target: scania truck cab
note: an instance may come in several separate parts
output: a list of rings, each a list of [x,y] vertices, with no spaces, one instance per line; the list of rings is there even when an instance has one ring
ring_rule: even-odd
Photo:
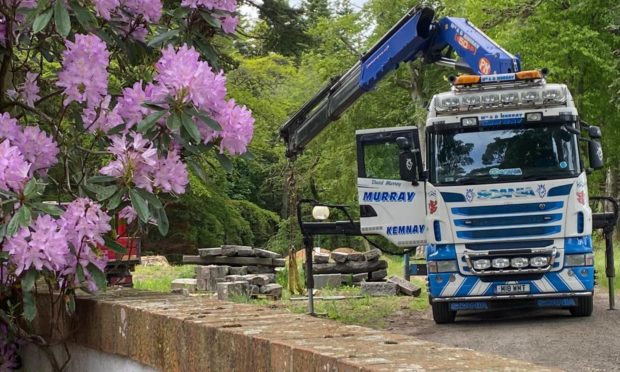
[[[566,85],[547,83],[541,71],[523,71],[515,73],[491,75],[464,75],[454,79],[451,91],[435,95],[430,105],[425,132],[426,153],[422,154],[417,127],[401,127],[361,130],[357,132],[358,170],[358,189],[361,214],[360,224],[362,234],[382,235],[396,245],[407,247],[424,244],[428,271],[428,291],[435,321],[441,323],[453,322],[457,311],[526,306],[567,308],[575,316],[590,316],[593,306],[594,275],[592,242],[592,213],[589,206],[586,174],[590,169],[602,167],[602,150],[599,142],[600,130],[581,121]],[[588,153],[589,165],[585,165],[580,149]]]

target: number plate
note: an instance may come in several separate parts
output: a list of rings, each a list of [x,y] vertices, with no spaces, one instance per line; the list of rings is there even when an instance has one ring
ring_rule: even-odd
[[[503,285],[497,285],[496,288],[496,294],[517,294],[530,293],[530,285],[528,284],[507,284]]]

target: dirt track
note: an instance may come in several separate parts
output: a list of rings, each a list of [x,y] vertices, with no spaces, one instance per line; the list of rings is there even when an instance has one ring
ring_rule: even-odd
[[[386,328],[394,332],[415,336],[422,339],[496,354],[552,367],[557,367],[570,371],[620,371],[620,310],[608,311],[607,293],[598,293],[595,297],[595,306],[593,316],[586,318],[572,318],[567,310],[546,309],[542,310],[500,311],[459,315],[455,324],[445,325],[436,325],[432,320],[430,310],[424,313],[409,311],[401,311],[395,314],[388,320]],[[620,309],[620,296],[616,301],[616,308]]]

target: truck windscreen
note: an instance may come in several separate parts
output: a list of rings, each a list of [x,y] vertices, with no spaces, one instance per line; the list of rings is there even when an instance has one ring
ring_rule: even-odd
[[[433,132],[431,139],[431,182],[438,185],[495,183],[576,177],[580,172],[577,138],[563,127],[566,123],[540,124],[527,126],[480,127]]]

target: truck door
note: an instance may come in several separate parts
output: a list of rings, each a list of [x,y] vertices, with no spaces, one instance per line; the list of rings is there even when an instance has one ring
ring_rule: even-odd
[[[382,235],[396,245],[406,247],[418,246],[426,242],[426,232],[425,219],[426,213],[424,181],[422,179],[423,171],[417,127],[396,127],[364,130],[356,131],[358,172],[358,198],[360,206],[360,221],[362,233],[366,235]]]

